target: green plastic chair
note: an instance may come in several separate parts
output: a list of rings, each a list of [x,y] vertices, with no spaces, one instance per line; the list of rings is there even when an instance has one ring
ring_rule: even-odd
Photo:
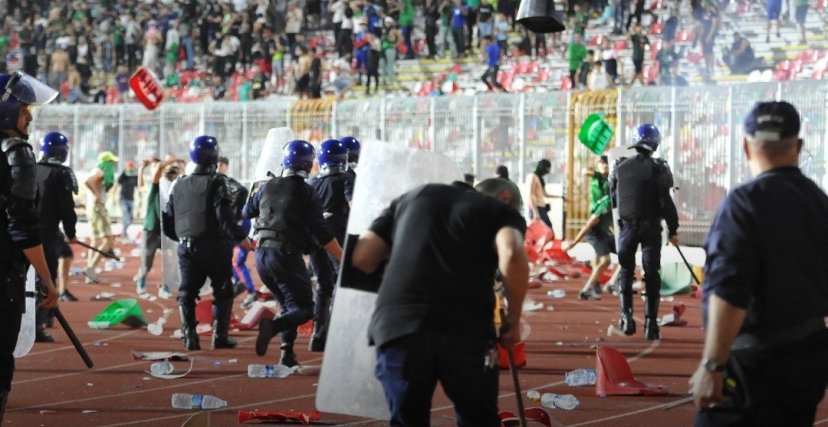
[[[609,144],[612,139],[613,134],[613,130],[609,124],[604,120],[602,113],[594,113],[587,117],[580,130],[578,137],[580,141],[592,152],[597,155],[601,155]]]
[[[660,273],[662,281],[662,285],[660,293],[665,296],[677,294],[686,294],[691,292],[692,276],[685,264],[678,262],[663,264]]]
[[[148,324],[144,316],[140,307],[135,299],[124,299],[112,303],[108,306],[92,320],[87,322],[89,327],[95,329],[105,329],[110,328],[120,323],[122,323],[133,328],[143,327]]]

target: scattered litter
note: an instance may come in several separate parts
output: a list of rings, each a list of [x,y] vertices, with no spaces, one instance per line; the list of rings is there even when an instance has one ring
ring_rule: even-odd
[[[82,414],[88,414],[100,412],[96,410],[84,410],[83,409]]]
[[[149,372],[153,377],[163,379],[177,379],[182,378],[189,374],[192,371],[194,360],[190,358],[190,364],[189,369],[185,372],[165,370],[166,373],[161,373]],[[152,364],[156,366],[156,363]]]
[[[160,336],[163,332],[163,327],[167,320],[165,317],[161,317],[155,322],[146,326],[149,333],[155,336]]]
[[[321,369],[321,365],[300,365],[296,371],[297,375],[305,375],[309,376],[314,375],[319,375]]]
[[[540,309],[544,307],[544,303],[539,303],[533,300],[527,296],[523,302],[522,311],[527,312],[535,311]]]
[[[546,308],[547,312],[548,310],[549,312],[554,311],[554,307],[550,305],[549,304]]]
[[[149,302],[152,302],[157,301],[158,297],[154,296],[150,296],[148,299]]]
[[[238,414],[238,422],[243,424],[248,423],[256,423],[267,422],[278,423],[291,422],[300,423],[303,425],[307,425],[313,422],[321,420],[321,414],[317,411],[306,412],[294,411],[240,411]]]
[[[115,296],[115,294],[110,292],[102,292],[91,298],[89,299],[92,301],[112,301]]]
[[[532,389],[534,390],[528,390],[526,394],[528,399],[532,401],[536,402],[540,401],[541,396],[539,392],[539,391]]]
[[[596,320],[595,323],[596,324],[600,324],[600,321]]]
[[[595,385],[596,379],[596,371],[592,368],[587,369],[577,369],[566,373],[565,378],[565,383],[570,386],[574,386]]]
[[[153,313],[154,310],[152,309],[146,309],[145,311],[148,313]]]
[[[142,380],[147,381],[151,380],[151,377],[143,377]]]
[[[238,359],[231,359],[229,360],[228,361],[229,364],[234,364],[238,363]]]
[[[41,410],[39,411],[41,415],[46,415],[58,413],[56,411],[52,410]]]
[[[558,288],[557,289],[551,290],[547,292],[547,295],[553,298],[560,299],[565,297],[566,296],[566,292],[564,289]]]
[[[90,387],[94,386],[94,384],[92,383],[87,383],[86,385]]]
[[[133,328],[141,327],[147,324],[142,311],[135,299],[124,299],[113,302],[109,305],[91,320],[87,322],[89,327],[95,329],[107,329],[121,323]]]
[[[541,397],[541,402],[542,406],[553,409],[573,410],[578,406],[580,402],[575,396],[570,394],[562,395],[551,393],[544,393]]]
[[[164,314],[168,314],[172,312],[173,310],[169,308],[164,308],[163,311]]]
[[[178,352],[147,352],[133,351],[131,352],[133,360],[158,361],[185,361],[190,360],[187,354]]]
[[[183,333],[181,329],[176,329],[172,334],[170,337],[174,339],[180,339],[183,337]]]
[[[563,344],[563,342],[561,341],[557,341],[556,344],[558,346],[562,346]]]
[[[101,341],[96,341],[92,344],[96,347],[100,347],[102,345]]]
[[[114,288],[120,288],[123,286],[119,283],[112,283],[110,286]]]
[[[130,251],[130,256],[135,257],[137,257],[141,255],[141,250],[137,248],[135,248]]]

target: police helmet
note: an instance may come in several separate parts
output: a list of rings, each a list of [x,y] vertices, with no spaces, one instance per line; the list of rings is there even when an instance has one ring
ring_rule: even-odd
[[[641,148],[650,152],[656,151],[661,140],[661,134],[657,127],[652,124],[646,123],[639,126],[636,130],[631,148]]]
[[[49,103],[57,97],[58,93],[54,90],[32,77],[22,72],[18,71],[10,74],[0,74],[0,129],[17,129],[17,121],[21,108],[27,105],[41,105]]]
[[[281,165],[284,169],[288,169],[296,171],[308,172],[312,169],[315,153],[315,151],[312,145],[306,141],[302,140],[292,140],[285,145],[283,149],[283,157]]]
[[[328,169],[332,167],[345,167],[348,162],[348,148],[341,141],[334,139],[330,139],[321,143],[320,146],[317,159],[321,169]]]
[[[43,157],[49,159],[54,159],[61,163],[65,162],[68,157],[69,151],[69,142],[65,135],[58,132],[48,132],[43,138],[40,144],[40,152]]]
[[[355,137],[347,136],[340,139],[340,140],[345,146],[348,150],[348,163],[358,163],[360,154],[360,142]]]
[[[189,152],[191,161],[198,165],[208,166],[217,164],[218,158],[220,152],[217,139],[212,136],[203,135],[195,138],[189,148]]]

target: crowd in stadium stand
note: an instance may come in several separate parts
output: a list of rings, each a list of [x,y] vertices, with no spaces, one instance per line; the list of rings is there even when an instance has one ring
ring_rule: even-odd
[[[666,0],[572,0],[556,5],[558,18],[566,22],[568,31],[554,35],[531,34],[514,24],[518,0],[325,0],[234,0],[230,1],[116,0],[92,1],[6,0],[6,12],[0,33],[0,68],[21,69],[60,90],[64,102],[117,102],[128,95],[128,77],[141,65],[153,71],[167,88],[176,88],[173,98],[187,101],[188,95],[208,93],[216,99],[256,99],[285,93],[316,99],[327,92],[342,96],[356,86],[364,86],[366,92],[398,88],[394,73],[399,59],[450,58],[458,62],[478,62],[486,71],[481,89],[504,91],[497,78],[499,61],[522,56],[534,56],[569,64],[568,83],[560,88],[608,88],[620,84],[688,84],[678,72],[679,61],[687,55],[687,49],[676,47],[675,39],[681,26],[692,28],[693,48],[700,44],[702,76],[709,80],[719,60],[734,73],[747,73],[760,66],[749,40],[735,32],[732,46],[717,57],[713,50],[721,29],[720,8],[723,4],[709,0],[693,0],[680,17],[679,3]],[[790,17],[780,15],[781,0],[767,0],[768,40],[771,34],[771,24]],[[803,40],[807,0],[794,0]]]

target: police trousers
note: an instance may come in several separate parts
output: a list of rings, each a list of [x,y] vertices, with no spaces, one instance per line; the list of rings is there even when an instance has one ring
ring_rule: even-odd
[[[214,298],[217,301],[234,298],[233,288],[230,282],[232,269],[232,245],[229,241],[220,239],[202,239],[184,240],[183,238],[178,248],[179,265],[181,277],[181,283],[178,293],[178,299],[179,305],[190,307],[194,306],[198,293],[209,276]]]
[[[16,346],[21,325],[21,318],[25,305],[25,282],[28,265],[24,263],[14,265],[5,261],[0,266],[0,326],[0,375],[0,391],[10,391],[15,367],[15,360],[13,354]]]
[[[624,307],[625,301],[632,301],[632,287],[635,268],[635,254],[639,245],[641,245],[645,287],[647,295],[654,298],[648,298],[648,310],[654,308],[657,312],[658,302],[660,297],[661,279],[659,274],[662,242],[660,221],[655,219],[631,221],[622,220],[619,228],[617,252],[620,266],[620,272],[618,278],[618,283],[622,300],[622,311],[631,307]],[[655,317],[657,313],[645,312],[645,315]]]
[[[296,340],[298,327],[314,317],[314,304],[309,274],[303,258],[302,252],[297,249],[288,246],[274,247],[265,247],[260,245],[256,251],[256,268],[259,275],[265,285],[273,294],[279,303],[281,308],[280,318],[286,323],[288,329],[281,333],[281,340],[283,344],[291,344]]]

